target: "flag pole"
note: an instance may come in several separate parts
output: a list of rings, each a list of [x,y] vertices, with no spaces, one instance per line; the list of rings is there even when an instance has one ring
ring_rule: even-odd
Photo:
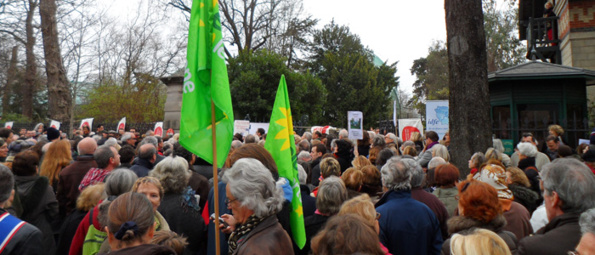
[[[219,228],[220,224],[219,219],[220,214],[219,213],[219,200],[218,196],[219,194],[218,185],[217,158],[216,133],[216,126],[215,107],[214,102],[211,97],[211,116],[212,138],[213,160],[212,164],[213,166],[214,190],[214,197],[213,202],[214,200],[215,220],[215,243],[216,255],[220,255],[220,237]]]

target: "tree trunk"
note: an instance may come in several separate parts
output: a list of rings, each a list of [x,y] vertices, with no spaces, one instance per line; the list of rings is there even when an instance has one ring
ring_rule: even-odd
[[[482,9],[482,0],[445,0],[448,57],[449,61],[449,113],[450,117],[449,124],[451,140],[450,149],[452,163],[460,169],[463,178],[469,173],[468,161],[474,152],[483,151],[492,146],[491,133],[489,90],[487,79],[487,58]]]
[[[40,5],[41,27],[46,65],[47,81],[47,85],[49,97],[49,112],[50,118],[64,123],[69,122],[70,118],[72,100],[68,81],[60,52],[60,48],[58,40],[58,34],[56,20],[56,4],[55,0],[40,0]]]
[[[25,82],[22,92],[23,97],[22,114],[24,116],[33,119],[33,97],[34,91],[36,87],[37,77],[37,67],[36,60],[34,52],[35,41],[35,37],[33,29],[33,17],[35,13],[35,9],[37,8],[37,2],[35,1],[29,0],[29,8],[27,14],[25,28],[26,26],[26,59]]]
[[[7,81],[4,88],[3,92],[2,103],[2,116],[6,116],[9,112],[10,102],[10,96],[11,98],[13,84],[16,78],[17,69],[18,55],[18,46],[14,46],[12,49],[12,53],[9,68],[7,72]]]

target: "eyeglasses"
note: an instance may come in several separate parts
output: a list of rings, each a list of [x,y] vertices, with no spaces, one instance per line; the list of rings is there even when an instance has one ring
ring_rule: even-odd
[[[237,200],[237,198],[232,200],[229,200],[227,197],[225,200],[225,204],[229,207],[231,203]]]
[[[379,220],[381,216],[381,214],[377,212],[376,213],[376,220]]]
[[[575,250],[576,251],[568,251],[567,254],[570,255],[580,255],[580,253],[579,252]]]

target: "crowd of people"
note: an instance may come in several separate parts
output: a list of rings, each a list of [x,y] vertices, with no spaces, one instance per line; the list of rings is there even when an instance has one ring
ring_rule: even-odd
[[[0,128],[0,239],[0,254],[200,254],[268,254],[558,254],[589,254],[595,251],[595,133],[591,143],[571,149],[563,139],[564,130],[558,125],[549,126],[550,135],[540,143],[529,133],[524,133],[513,154],[508,156],[498,138],[486,152],[476,152],[469,159],[468,169],[460,169],[450,163],[450,133],[440,139],[436,132],[413,133],[407,142],[392,133],[364,132],[363,139],[349,140],[347,130],[295,134],[296,152],[306,243],[302,249],[295,243],[290,218],[293,189],[288,180],[278,174],[278,166],[264,146],[267,134],[260,128],[256,134],[235,135],[223,168],[218,169],[219,183],[214,183],[212,166],[180,145],[177,135],[161,137],[147,131],[144,135],[132,130],[107,131],[99,124],[95,134],[86,126],[69,136],[53,128],[37,127],[33,130],[21,129],[18,135],[8,128]],[[214,217],[220,217],[219,225],[215,226]],[[219,190],[217,199],[214,193],[215,184]],[[219,215],[215,215],[215,205],[219,206]]]

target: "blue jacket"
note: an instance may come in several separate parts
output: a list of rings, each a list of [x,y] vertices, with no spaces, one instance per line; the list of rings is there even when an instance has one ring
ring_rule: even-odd
[[[381,243],[393,254],[409,254],[413,255],[432,254],[440,254],[443,241],[439,223],[433,212],[424,204],[411,198],[411,191],[389,191],[380,199],[376,205],[376,211],[381,214],[379,219],[380,233],[379,235]]]

